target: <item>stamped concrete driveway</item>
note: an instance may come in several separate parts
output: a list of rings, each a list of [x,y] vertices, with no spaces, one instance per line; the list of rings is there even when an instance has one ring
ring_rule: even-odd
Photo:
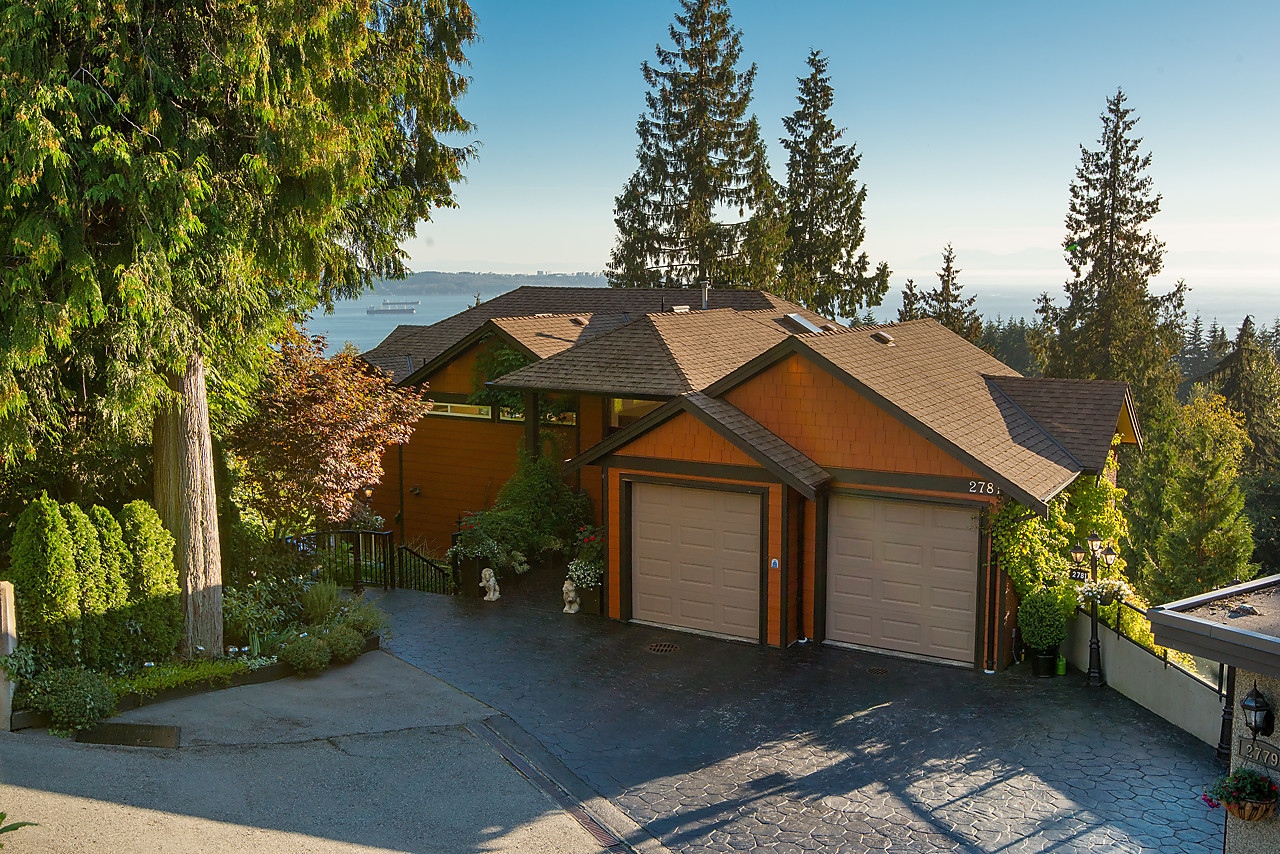
[[[673,851],[799,851],[1130,852],[1208,852],[1221,850],[1223,816],[1198,801],[1200,788],[1219,773],[1209,747],[1109,689],[1089,690],[1080,676],[1036,681],[1017,669],[995,675],[809,644],[776,650],[583,616],[565,615],[506,596],[495,603],[394,590],[380,600],[394,621],[390,651],[509,715],[569,770]],[[661,642],[679,647],[663,655],[648,650]]]

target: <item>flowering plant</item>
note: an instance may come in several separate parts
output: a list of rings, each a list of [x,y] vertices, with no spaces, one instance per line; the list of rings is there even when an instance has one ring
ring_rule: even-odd
[[[456,540],[446,554],[446,559],[452,562],[456,558],[483,558],[498,575],[507,569],[520,575],[530,568],[523,552],[510,545],[518,540],[512,531],[514,520],[510,514],[499,510],[466,513],[462,519]]]
[[[577,554],[570,563],[568,569],[568,578],[579,588],[592,588],[600,586],[604,573],[604,563],[603,540],[601,528],[591,525],[582,525],[575,533]]]
[[[1079,586],[1077,592],[1079,604],[1084,605],[1094,602],[1107,606],[1117,599],[1123,600],[1130,592],[1128,585],[1122,580],[1116,579],[1100,579],[1096,581],[1087,582]]]
[[[1256,801],[1265,802],[1277,800],[1278,787],[1267,775],[1250,768],[1240,768],[1220,778],[1204,790],[1202,800],[1211,807],[1215,808],[1223,804],[1235,805],[1245,801]]]

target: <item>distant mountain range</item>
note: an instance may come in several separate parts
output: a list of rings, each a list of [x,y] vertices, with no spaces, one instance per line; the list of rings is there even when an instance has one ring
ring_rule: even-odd
[[[575,287],[604,287],[609,284],[603,275],[593,272],[563,273],[509,274],[486,272],[455,272],[421,271],[410,275],[402,280],[380,280],[375,285],[373,294],[384,296],[434,295],[441,294],[489,294],[502,293],[524,285]]]

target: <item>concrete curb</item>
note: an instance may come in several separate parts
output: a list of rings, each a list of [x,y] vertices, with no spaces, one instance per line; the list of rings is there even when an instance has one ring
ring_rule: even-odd
[[[505,714],[499,713],[480,721],[480,727],[492,734],[492,738],[472,725],[467,726],[478,737],[492,744],[494,736],[508,746],[538,774],[544,777],[545,781],[530,779],[534,784],[544,787],[548,784],[558,788],[563,797],[556,798],[555,793],[548,792],[554,799],[571,801],[620,841],[621,846],[606,846],[606,850],[617,851],[622,850],[643,854],[673,854],[670,850],[644,828],[625,814],[566,767],[535,738]],[[528,776],[526,772],[513,762],[517,769]]]

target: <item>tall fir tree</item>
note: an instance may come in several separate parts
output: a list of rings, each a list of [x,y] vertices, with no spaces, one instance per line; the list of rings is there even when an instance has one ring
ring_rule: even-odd
[[[919,319],[926,316],[923,306],[924,295],[916,287],[913,279],[907,279],[901,294],[901,305],[897,314],[897,322],[903,322]]]
[[[1156,513],[1130,528],[1131,544],[1140,557],[1139,588],[1151,603],[1169,602],[1252,577],[1257,568],[1249,563],[1253,549],[1252,527],[1245,513],[1239,466],[1248,444],[1241,418],[1228,407],[1224,399],[1198,386],[1190,402],[1165,418],[1160,436],[1152,436],[1157,446],[1143,463],[1145,476],[1140,482],[1139,506]]]
[[[883,261],[872,272],[868,253],[859,251],[865,237],[862,212],[868,190],[854,179],[861,157],[854,144],[840,144],[846,129],[837,129],[829,116],[835,97],[827,71],[828,59],[812,49],[807,60],[811,74],[799,79],[798,110],[782,120],[788,135],[781,140],[789,155],[785,195],[789,244],[783,255],[779,294],[822,315],[855,318],[859,309],[879,305],[889,286],[890,269]]]
[[[949,329],[973,343],[978,344],[982,341],[983,326],[980,314],[974,308],[976,297],[962,297],[962,287],[958,281],[960,269],[955,267],[955,252],[950,242],[942,251],[943,267],[937,274],[939,281],[938,287],[921,295],[922,316],[931,317]]]
[[[647,87],[646,110],[638,119],[638,168],[615,201],[615,222],[620,233],[605,273],[614,287],[654,287],[693,286],[705,280],[717,287],[768,287],[775,281],[786,242],[786,224],[778,186],[769,173],[766,152],[755,115],[748,116],[756,67],[738,71],[742,33],[732,25],[728,0],[681,0],[681,10],[668,30],[674,49],[656,47],[657,64],[643,63],[642,70]],[[724,211],[738,214],[734,221],[718,221]]]
[[[1244,470],[1252,472],[1268,469],[1280,469],[1280,368],[1272,351],[1259,340],[1256,327],[1251,316],[1246,316],[1234,341],[1227,348],[1206,378],[1214,390],[1225,398],[1229,406],[1241,416],[1252,447],[1244,456]]]
[[[1171,359],[1181,351],[1186,286],[1181,280],[1171,293],[1155,297],[1149,291],[1150,280],[1162,270],[1164,246],[1146,226],[1159,210],[1161,200],[1147,171],[1152,155],[1138,153],[1142,139],[1131,135],[1138,119],[1124,104],[1127,98],[1121,90],[1107,101],[1098,151],[1081,147],[1081,160],[1070,188],[1070,202],[1063,245],[1072,278],[1065,286],[1067,306],[1056,306],[1045,293],[1036,309],[1041,318],[1033,343],[1046,376],[1128,381],[1143,417],[1172,403],[1179,372]]]

